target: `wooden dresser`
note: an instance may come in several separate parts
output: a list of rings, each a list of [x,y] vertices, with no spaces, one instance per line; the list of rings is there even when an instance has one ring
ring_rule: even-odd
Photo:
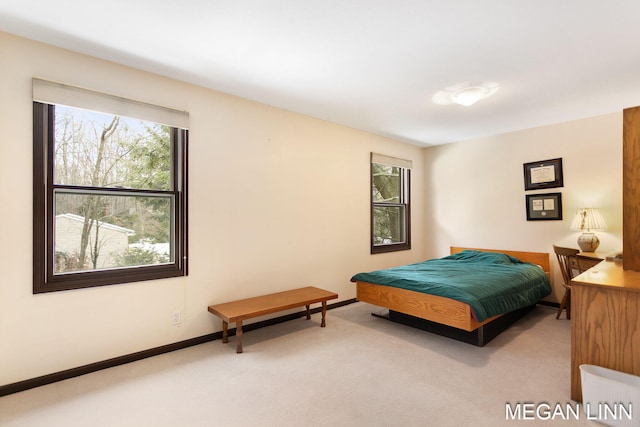
[[[640,375],[640,272],[622,269],[622,262],[604,261],[572,279],[571,370],[571,399],[582,402],[581,380],[579,366],[583,364],[591,364],[635,375]]]

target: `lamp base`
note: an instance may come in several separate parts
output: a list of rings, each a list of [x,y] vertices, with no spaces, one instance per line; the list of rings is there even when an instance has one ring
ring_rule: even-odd
[[[598,247],[600,242],[595,233],[591,233],[585,232],[579,236],[578,240],[578,244],[582,252],[595,252]]]

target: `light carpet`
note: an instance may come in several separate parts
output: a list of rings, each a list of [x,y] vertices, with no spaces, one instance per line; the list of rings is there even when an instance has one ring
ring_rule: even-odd
[[[506,419],[506,406],[522,403],[576,404],[570,400],[570,321],[555,319],[555,309],[540,306],[482,348],[374,317],[370,313],[382,309],[363,303],[355,303],[328,311],[326,328],[319,328],[320,314],[313,314],[311,322],[302,318],[244,333],[244,354],[235,354],[235,336],[225,346],[219,340],[0,398],[0,426],[80,426],[476,426],[510,426],[593,425],[587,419],[521,420]]]

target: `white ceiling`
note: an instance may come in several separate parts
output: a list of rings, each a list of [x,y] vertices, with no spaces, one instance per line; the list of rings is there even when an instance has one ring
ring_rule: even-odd
[[[422,146],[436,145],[619,111],[640,104],[640,0],[629,0],[275,0],[110,0],[102,3],[83,0],[0,0],[0,31],[8,32],[322,119]],[[436,91],[457,83],[495,81],[502,86],[494,96],[469,107],[436,105],[430,99]]]

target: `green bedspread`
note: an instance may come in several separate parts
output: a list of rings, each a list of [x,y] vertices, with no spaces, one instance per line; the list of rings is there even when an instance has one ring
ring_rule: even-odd
[[[356,274],[350,280],[390,286],[454,299],[469,304],[479,322],[495,315],[509,312],[535,303],[552,292],[547,275],[539,266],[521,261],[505,254],[466,250],[443,258],[429,260],[417,263],[373,272]]]

